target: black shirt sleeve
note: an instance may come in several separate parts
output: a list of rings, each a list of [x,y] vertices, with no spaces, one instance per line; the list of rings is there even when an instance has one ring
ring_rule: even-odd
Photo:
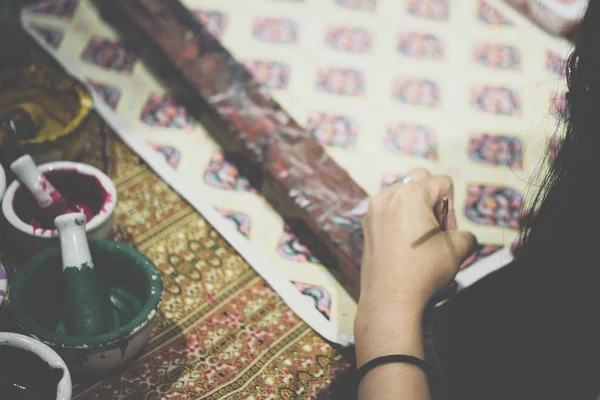
[[[597,305],[574,301],[558,292],[547,292],[543,291],[545,275],[541,268],[533,278],[527,280],[518,262],[513,262],[457,295],[446,310],[446,323],[442,325],[445,332],[440,332],[445,353],[446,398],[454,400],[485,399],[586,399],[595,400],[599,394],[600,373],[598,324]]]
[[[511,264],[485,278],[473,286],[458,294],[448,309],[447,331],[442,333],[446,341],[446,365],[449,399],[489,399],[506,392],[508,386],[521,386],[519,379],[520,373],[512,361],[516,358],[520,362],[517,355],[524,339],[519,333],[520,329],[515,284],[517,278],[516,265]],[[515,399],[514,395],[506,398]]]

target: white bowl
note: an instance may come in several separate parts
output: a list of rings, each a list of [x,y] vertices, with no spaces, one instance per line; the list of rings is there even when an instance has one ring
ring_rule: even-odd
[[[3,196],[6,189],[6,177],[5,172],[1,164],[0,167],[0,200],[1,200]]]
[[[113,215],[117,200],[117,194],[116,189],[111,179],[98,169],[89,165],[75,162],[59,161],[44,164],[37,166],[42,173],[50,171],[66,169],[75,170],[79,173],[96,177],[108,195],[101,211],[86,223],[86,231],[89,238],[98,239],[105,239],[111,234]],[[42,230],[34,228],[17,216],[13,206],[14,196],[21,184],[17,179],[8,186],[2,201],[2,210],[5,218],[8,222],[9,235],[16,246],[23,250],[32,253],[52,244],[58,243],[58,232],[54,229]]]
[[[33,338],[24,335],[12,333],[0,332],[0,346],[8,346],[24,350],[35,354],[45,362],[52,368],[63,369],[63,376],[57,385],[57,393],[56,400],[70,400],[72,393],[72,383],[70,373],[65,363],[59,355],[48,346]]]
[[[102,373],[121,366],[137,356],[149,340],[152,332],[152,324],[160,307],[163,291],[163,283],[161,273],[152,261],[137,250],[127,245],[105,240],[89,240],[89,248],[95,263],[96,278],[98,283],[107,287],[119,287],[139,299],[141,307],[138,312],[122,319],[118,328],[95,335],[75,335],[57,332],[53,328],[64,319],[61,312],[46,316],[46,309],[58,309],[66,311],[59,295],[31,297],[31,291],[43,284],[55,287],[62,278],[61,268],[54,268],[60,265],[61,250],[59,245],[48,247],[21,266],[11,281],[11,290],[7,305],[11,310],[17,325],[25,332],[53,348],[65,361],[73,373],[80,375]],[[110,300],[112,310],[120,314],[118,303]]]

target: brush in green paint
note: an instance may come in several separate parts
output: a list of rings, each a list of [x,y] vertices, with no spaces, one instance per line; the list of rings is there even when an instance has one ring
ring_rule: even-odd
[[[66,326],[68,334],[85,336],[98,334],[106,332],[106,319],[104,313],[104,303],[97,284],[96,275],[85,231],[86,219],[84,213],[69,213],[57,217],[54,222],[59,234],[61,249],[64,282],[66,294]]]

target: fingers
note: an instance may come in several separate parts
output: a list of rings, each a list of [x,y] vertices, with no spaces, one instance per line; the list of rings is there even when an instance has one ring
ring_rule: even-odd
[[[409,177],[416,182],[418,182],[430,177],[432,173],[428,170],[424,168],[418,168],[410,171],[405,175]]]
[[[450,199],[447,224],[447,230],[452,231],[456,231],[458,228],[456,217],[456,215],[453,204],[453,199]]]
[[[428,170],[424,169],[416,169],[409,172],[407,175],[412,178],[414,182],[406,183],[399,182],[385,191],[388,194],[400,191],[406,191],[415,189],[415,184],[426,190],[426,201],[429,207],[432,209],[441,204],[443,197],[448,197],[451,203],[453,202],[454,193],[453,190],[453,181],[448,175],[440,175],[432,176]],[[419,190],[415,190],[416,193],[420,192]]]
[[[449,200],[447,218],[447,230],[451,231],[455,231],[458,229],[454,205],[454,185],[452,179],[448,176],[443,175],[434,177],[436,182],[431,183],[431,178],[427,180],[424,184],[436,186],[434,191],[430,186],[428,189],[429,196],[436,196],[440,199],[436,206],[434,206],[434,211],[440,225],[443,212],[443,205],[442,198],[446,196]],[[434,198],[432,202],[437,201]]]
[[[476,237],[470,232],[460,232],[457,231],[453,232],[448,232],[451,241],[454,247],[454,251],[459,262],[461,263],[472,254],[477,244]]]
[[[452,202],[453,198],[453,183],[452,179],[448,176],[444,175],[439,175],[435,176],[431,176],[418,183],[426,189],[427,195],[427,199],[429,207],[433,208],[441,204],[443,197],[448,197]]]
[[[401,199],[413,204],[417,203],[431,210],[439,223],[441,223],[442,207],[442,199],[446,196],[449,200],[449,207],[447,219],[447,230],[456,232],[457,228],[456,216],[454,210],[454,188],[452,179],[448,176],[444,175],[436,175],[434,177],[428,169],[420,168],[409,171],[407,176],[413,179],[411,182],[405,183],[399,182],[386,190],[382,191],[375,201],[386,205],[397,202]]]

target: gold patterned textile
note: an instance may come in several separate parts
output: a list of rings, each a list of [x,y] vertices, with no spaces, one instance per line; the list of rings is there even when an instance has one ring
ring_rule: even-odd
[[[162,305],[154,326],[152,337],[142,356],[124,371],[98,382],[77,384],[74,399],[217,399],[221,398],[236,399],[299,398],[314,398],[321,392],[328,389],[334,378],[349,369],[349,364],[329,345],[295,315],[276,294],[211,226],[173,190],[157,176],[111,132],[96,115],[96,127],[91,145],[84,161],[104,170],[113,178],[118,191],[119,200],[115,214],[116,227],[115,239],[136,247],[154,261],[163,274],[165,288]]]

